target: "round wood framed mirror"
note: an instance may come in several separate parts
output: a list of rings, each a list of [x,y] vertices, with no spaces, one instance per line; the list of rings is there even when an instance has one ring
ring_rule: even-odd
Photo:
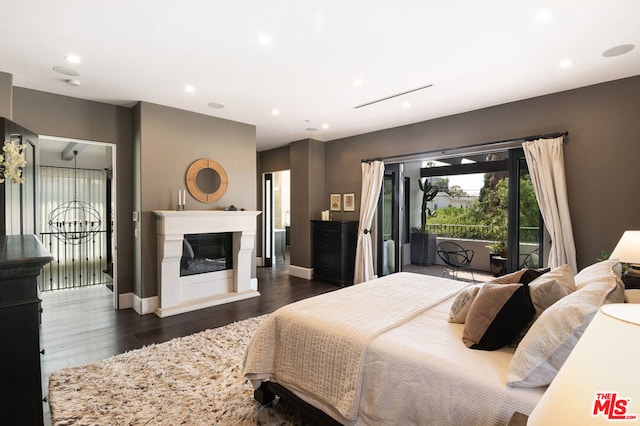
[[[206,203],[214,202],[223,196],[226,191],[228,182],[227,174],[222,166],[218,163],[209,159],[204,158],[195,161],[189,167],[186,174],[186,183],[189,193],[197,200]]]

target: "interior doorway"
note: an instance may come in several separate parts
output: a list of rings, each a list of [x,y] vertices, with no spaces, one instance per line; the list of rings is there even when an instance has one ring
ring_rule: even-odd
[[[291,212],[290,197],[290,170],[284,170],[282,171],[271,172],[263,174],[263,265],[269,267],[281,263],[285,264],[289,262],[290,227],[290,216]]]
[[[54,256],[54,260],[42,270],[40,286],[43,292],[67,289],[77,289],[95,286],[105,286],[113,292],[113,306],[117,309],[116,248],[114,242],[116,237],[115,220],[116,207],[115,164],[115,144],[104,143],[47,136],[40,136],[38,146],[39,153],[38,176],[39,229],[41,241]]]

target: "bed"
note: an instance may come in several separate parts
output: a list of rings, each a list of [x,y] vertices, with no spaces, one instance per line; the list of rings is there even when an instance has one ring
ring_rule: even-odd
[[[470,349],[463,340],[466,331],[465,324],[449,322],[454,302],[473,286],[469,283],[431,276],[401,272],[362,284],[287,305],[270,316],[249,345],[244,362],[245,378],[253,382],[259,402],[268,402],[274,392],[285,399],[291,397],[325,414],[338,423],[348,425],[395,425],[399,424],[468,425],[506,425],[514,412],[530,413],[547,387],[541,384],[538,371],[533,380],[522,386],[507,385],[516,348],[508,345],[492,351]],[[602,297],[593,295],[593,305],[601,305],[612,288],[612,283]],[[574,331],[583,325],[575,323],[569,327]],[[534,341],[526,345],[544,346]],[[550,281],[557,283],[558,273]],[[576,285],[571,275],[571,287]]]

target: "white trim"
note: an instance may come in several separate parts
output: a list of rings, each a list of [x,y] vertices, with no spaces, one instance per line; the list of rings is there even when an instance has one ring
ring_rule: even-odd
[[[135,294],[133,294],[133,309],[140,315],[144,315],[154,313],[158,305],[158,296],[155,296],[147,298],[141,298]]]
[[[264,266],[264,257],[260,256],[261,257],[256,257],[256,265],[257,267],[261,267]]]
[[[289,265],[289,275],[305,279],[310,280],[313,278],[313,268],[307,268],[293,265]]]
[[[128,309],[133,307],[133,297],[134,293],[130,292],[118,295],[118,309]]]

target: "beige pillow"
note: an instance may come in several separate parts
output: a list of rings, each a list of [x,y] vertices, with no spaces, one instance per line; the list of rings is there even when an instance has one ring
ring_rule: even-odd
[[[463,289],[456,297],[450,309],[448,322],[453,323],[458,323],[462,324],[464,323],[471,305],[477,295],[479,290],[484,284],[476,284]]]
[[[501,284],[510,284],[519,283],[522,276],[527,269],[522,269],[515,272],[497,277],[490,281],[490,283]]]
[[[499,349],[513,340],[530,321],[535,312],[527,286],[522,284],[502,284],[488,283],[480,289],[468,312],[463,331],[463,341],[467,347],[472,349],[491,350]]]
[[[563,297],[575,291],[576,288],[573,274],[570,267],[565,264],[546,273],[533,280],[529,285],[531,298],[536,311],[534,317],[534,321],[546,309]]]

